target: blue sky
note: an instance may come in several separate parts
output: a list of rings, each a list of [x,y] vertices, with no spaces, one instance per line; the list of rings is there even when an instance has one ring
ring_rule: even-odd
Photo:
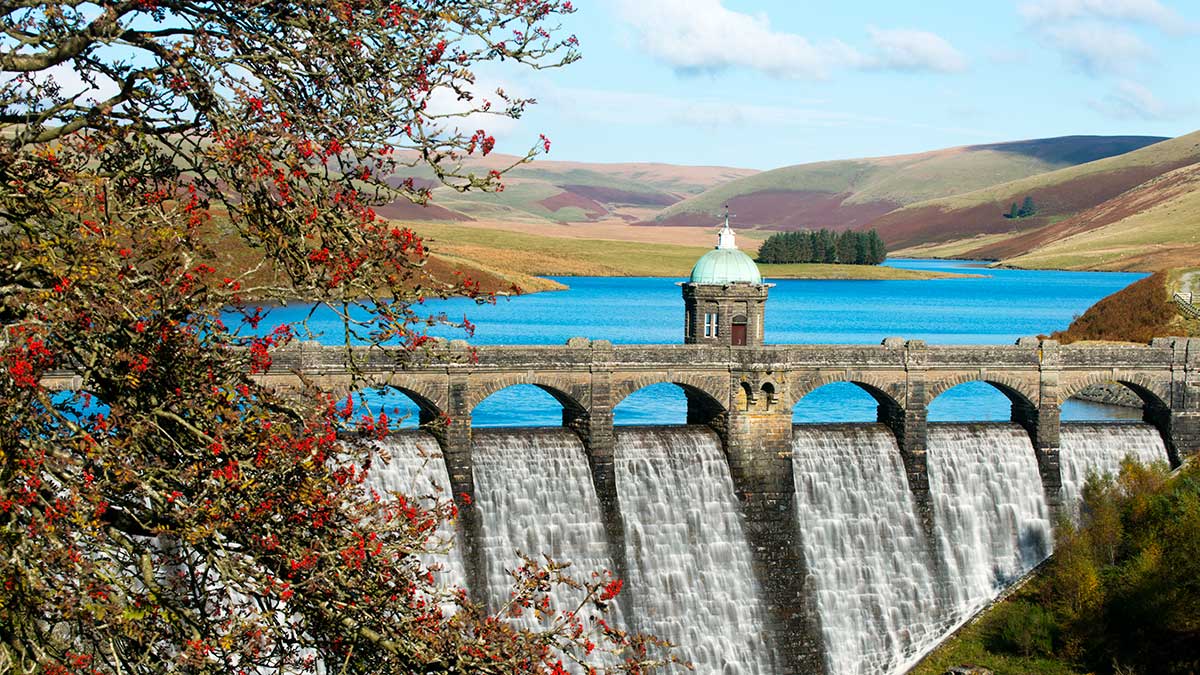
[[[1200,3],[1193,0],[845,0],[841,2],[790,0],[580,0],[563,29],[579,37],[584,59],[560,71],[482,73],[507,88],[540,101],[519,123],[497,127],[502,149],[518,151],[544,133],[554,141],[551,159],[609,162],[648,161],[769,168],[811,161],[905,153],[958,145],[1076,134],[1134,134],[1174,136],[1199,129]]]

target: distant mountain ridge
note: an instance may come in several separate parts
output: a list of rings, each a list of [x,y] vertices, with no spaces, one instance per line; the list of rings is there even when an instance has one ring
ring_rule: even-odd
[[[1200,260],[1200,131],[1173,139],[1144,136],[1071,136],[959,147],[907,155],[809,163],[762,172],[725,167],[693,167],[662,164],[597,164],[540,160],[514,169],[505,176],[505,190],[499,194],[461,193],[439,186],[429,207],[400,203],[378,209],[384,216],[413,221],[478,221],[480,225],[622,240],[662,239],[692,244],[700,235],[673,226],[715,227],[728,203],[740,230],[877,229],[892,251],[902,255],[1000,260],[1017,266],[1086,269],[1158,270]],[[470,161],[469,168],[482,172],[510,164],[515,158],[495,155]],[[1011,217],[1012,205],[1028,203],[1037,207],[1021,217]],[[428,176],[415,176],[419,184],[434,185]],[[766,236],[751,230],[749,240]]]

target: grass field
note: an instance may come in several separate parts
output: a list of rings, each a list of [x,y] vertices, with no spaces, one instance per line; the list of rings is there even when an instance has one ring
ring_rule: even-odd
[[[698,258],[708,251],[709,247],[647,242],[548,236],[500,229],[441,223],[420,223],[413,226],[436,254],[485,265],[491,269],[535,276],[633,276],[682,277],[687,275]],[[763,275],[770,278],[851,279],[929,279],[969,276],[899,269],[878,266],[828,265],[761,265]],[[742,240],[747,245],[753,240]]]

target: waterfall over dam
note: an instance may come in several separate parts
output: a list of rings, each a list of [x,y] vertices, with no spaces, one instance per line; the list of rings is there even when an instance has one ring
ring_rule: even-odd
[[[719,438],[705,428],[632,428],[617,430],[617,478],[630,570],[629,586],[636,612],[636,629],[659,636],[679,645],[689,644],[688,657],[700,672],[744,675],[773,673],[771,653],[764,639],[765,610],[763,599],[755,583],[751,557],[734,490]]]
[[[1053,550],[1050,516],[1033,447],[1026,431],[1012,424],[931,425],[929,432],[929,456],[930,490],[933,497],[938,543],[952,595],[948,603],[955,611],[969,614],[982,607],[1001,589],[1034,567]]]
[[[482,549],[486,558],[488,586],[486,595],[491,612],[499,611],[509,600],[512,580],[506,573],[521,564],[517,551],[540,562],[545,554],[558,561],[571,562],[575,577],[614,569],[600,508],[582,443],[574,433],[562,429],[478,430],[473,441],[477,499],[483,522]],[[553,596],[552,611],[573,611],[579,602],[581,595],[565,589]],[[619,605],[614,605],[614,621],[622,621]]]
[[[791,429],[794,497],[779,516],[795,524],[802,556],[795,573],[807,579],[808,597],[794,599],[794,612],[807,612],[829,675],[899,674],[1053,550],[1051,507],[1040,476],[1037,456],[1025,429],[1013,424],[929,424],[928,462],[930,507],[925,514],[910,488],[897,438],[884,425],[855,425],[799,425]],[[505,571],[519,563],[514,551],[571,560],[576,576],[625,566],[625,586],[615,619],[627,627],[669,639],[705,675],[770,675],[780,671],[776,612],[755,559],[758,533],[737,488],[733,457],[727,457],[717,434],[704,426],[616,428],[615,457],[616,508],[606,508],[599,496],[585,445],[574,432],[563,429],[475,430],[472,440],[475,486],[482,540],[460,548],[479,550],[486,568],[486,589],[470,589],[495,609],[507,601],[509,581]],[[1077,499],[1088,472],[1115,472],[1126,455],[1145,461],[1167,461],[1168,452],[1158,431],[1145,424],[1079,424],[1062,424],[1062,490],[1068,510]],[[391,463],[375,472],[376,486],[428,495],[430,482],[445,489],[449,482],[443,463],[425,456],[437,443],[424,432],[404,432],[387,441]],[[443,583],[466,584],[465,561],[457,548],[441,558]],[[560,609],[569,609],[575,597],[556,597]]]

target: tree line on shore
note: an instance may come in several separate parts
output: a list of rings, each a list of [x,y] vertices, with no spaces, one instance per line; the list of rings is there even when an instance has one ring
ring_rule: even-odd
[[[885,261],[887,253],[884,243],[875,230],[865,231],[849,231],[838,233],[825,229],[793,232],[784,232],[773,234],[764,241],[758,252],[758,262],[767,264],[818,263],[877,265]]]

